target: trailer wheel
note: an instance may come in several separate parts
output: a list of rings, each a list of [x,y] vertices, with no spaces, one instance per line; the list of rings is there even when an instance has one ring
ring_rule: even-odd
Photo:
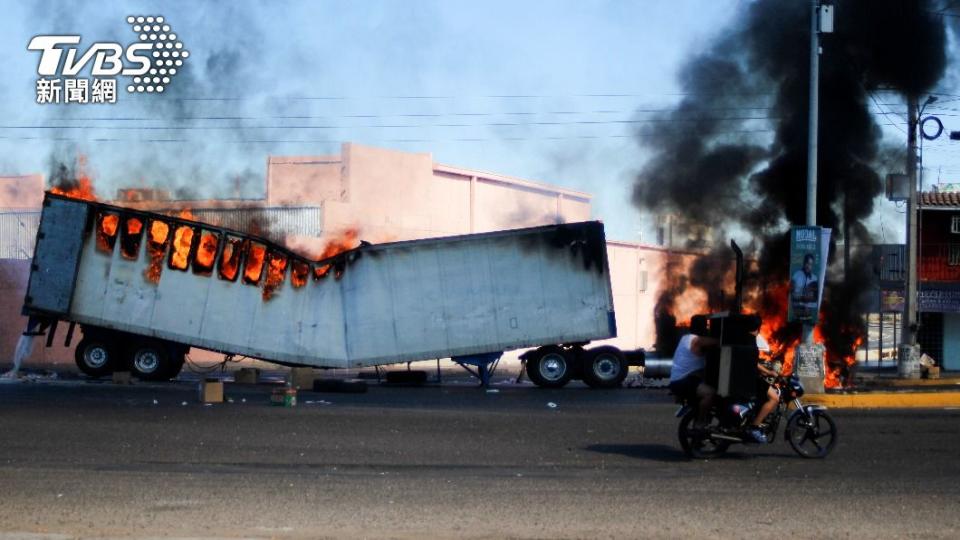
[[[585,351],[582,357],[582,372],[584,382],[594,388],[615,388],[621,385],[628,372],[628,366],[623,353],[618,348],[611,346],[602,346]]]
[[[171,377],[172,363],[168,348],[162,343],[154,341],[147,341],[133,345],[129,358],[130,370],[138,379],[152,381],[167,380]]]
[[[568,383],[572,376],[572,363],[568,352],[557,346],[546,346],[538,349],[528,356],[526,362],[526,372],[531,381],[539,387],[556,388],[562,387]]]
[[[75,360],[77,365],[81,372],[91,377],[101,377],[109,374],[113,372],[115,367],[116,355],[115,347],[102,339],[85,337],[77,345],[75,351]]]

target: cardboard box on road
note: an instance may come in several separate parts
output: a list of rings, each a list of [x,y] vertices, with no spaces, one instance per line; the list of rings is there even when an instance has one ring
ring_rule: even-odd
[[[224,399],[223,385],[222,381],[215,379],[206,379],[205,381],[201,382],[199,387],[200,401],[204,403],[222,403]]]

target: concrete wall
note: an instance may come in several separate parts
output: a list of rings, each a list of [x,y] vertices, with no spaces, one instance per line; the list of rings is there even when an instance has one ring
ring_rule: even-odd
[[[590,195],[579,192],[490,173],[459,168],[435,163],[428,153],[411,153],[345,143],[340,156],[302,157],[273,156],[268,159],[267,188],[268,204],[316,204],[324,207],[324,228],[329,238],[349,229],[357,230],[361,239],[377,242],[462,234],[590,219]]]
[[[7,212],[18,210],[38,209],[42,203],[44,187],[44,180],[42,175],[38,174],[24,175],[0,176],[0,209]]]

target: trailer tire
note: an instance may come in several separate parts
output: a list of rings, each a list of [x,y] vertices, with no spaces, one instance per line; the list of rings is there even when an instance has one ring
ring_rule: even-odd
[[[164,343],[150,340],[141,342],[131,345],[129,357],[129,368],[133,375],[141,380],[152,381],[168,380],[172,376],[173,368],[170,351]]]
[[[581,357],[582,363],[582,374],[584,382],[593,388],[615,388],[620,386],[627,375],[628,365],[623,352],[612,346],[601,346],[585,351]]]
[[[571,380],[573,367],[570,353],[558,346],[546,346],[538,349],[529,354],[526,359],[526,372],[531,381],[538,386],[548,388],[559,388],[564,386]]]
[[[93,337],[84,337],[77,345],[75,351],[75,360],[78,367],[85,375],[96,378],[111,374],[115,370],[117,353],[116,347],[104,339]]]

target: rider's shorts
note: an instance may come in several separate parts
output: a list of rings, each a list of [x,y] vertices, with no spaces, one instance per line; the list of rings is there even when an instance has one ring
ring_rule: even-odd
[[[669,383],[668,387],[672,394],[687,400],[695,401],[697,396],[697,389],[702,382],[703,384],[703,379],[697,375],[691,374],[677,381],[673,381]]]

